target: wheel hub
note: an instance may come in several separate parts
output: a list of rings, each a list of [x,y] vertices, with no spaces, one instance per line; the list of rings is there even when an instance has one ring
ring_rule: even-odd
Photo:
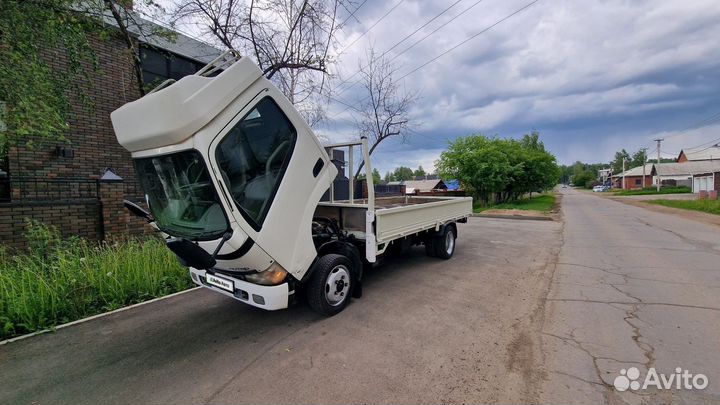
[[[455,241],[454,234],[451,230],[446,233],[445,242],[446,252],[451,255],[454,249]]]
[[[325,287],[326,299],[331,306],[338,306],[344,302],[348,295],[350,284],[350,274],[348,269],[343,265],[339,265],[332,269],[326,281]]]

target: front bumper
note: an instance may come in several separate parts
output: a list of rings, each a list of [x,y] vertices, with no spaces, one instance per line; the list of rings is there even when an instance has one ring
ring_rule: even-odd
[[[234,291],[233,293],[214,286],[207,283],[206,279],[207,271],[190,268],[191,277],[194,283],[245,303],[256,307],[268,310],[276,310],[288,308],[289,297],[290,293],[288,283],[284,283],[274,286],[264,286],[251,283],[228,276],[224,274],[217,274],[217,276],[233,281],[234,285]]]

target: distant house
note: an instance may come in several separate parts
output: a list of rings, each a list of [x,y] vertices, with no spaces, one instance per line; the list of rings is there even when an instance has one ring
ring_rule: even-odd
[[[683,163],[666,163],[654,165],[652,175],[658,177],[663,184],[685,185],[693,188],[693,192],[706,191],[710,191],[715,188],[713,183],[712,189],[708,188],[707,182],[707,178],[713,176],[713,173],[720,172],[720,160],[703,160],[701,161],[686,161]]]
[[[720,160],[720,144],[716,144],[709,147],[702,148],[686,149],[681,151],[677,159],[677,163],[682,163],[700,161],[705,161]]]
[[[457,191],[461,190],[461,185],[459,180],[451,179],[453,180],[444,180],[445,185],[447,186],[447,190],[450,191]]]
[[[625,171],[625,172],[612,176],[613,188],[622,188],[630,190],[633,189],[640,189],[646,187],[650,187],[654,184],[653,177],[651,173],[654,165],[652,164],[647,164],[644,166],[639,166]]]
[[[409,180],[403,181],[389,182],[388,185],[404,185],[406,188],[406,194],[411,194],[428,193],[434,191],[447,190],[448,188],[446,184],[442,180],[436,179],[434,180]]]
[[[693,175],[693,193],[709,192],[708,193],[720,191],[720,168],[717,171],[711,172],[700,173]]]
[[[605,168],[607,169],[602,169],[598,170],[598,179],[602,184],[606,184],[610,178],[612,174],[612,169],[610,168]]]

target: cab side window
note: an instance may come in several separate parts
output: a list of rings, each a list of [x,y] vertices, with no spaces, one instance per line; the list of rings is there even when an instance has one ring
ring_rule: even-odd
[[[256,229],[260,228],[271,205],[289,161],[296,140],[297,132],[283,112],[269,96],[259,102],[249,113],[232,128],[218,146],[216,156],[223,178],[235,203],[241,210],[245,219]]]

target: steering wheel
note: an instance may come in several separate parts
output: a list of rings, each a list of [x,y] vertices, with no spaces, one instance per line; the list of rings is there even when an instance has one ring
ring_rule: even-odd
[[[274,179],[267,175],[270,173],[272,165],[275,161],[281,154],[289,143],[290,142],[286,140],[281,143],[272,153],[268,158],[266,162],[265,169],[265,179],[267,188],[272,188],[275,179]]]
[[[271,190],[274,185],[273,183],[276,179],[272,178],[269,176],[272,164],[284,150],[286,146],[291,142],[287,141],[283,141],[272,153],[268,158],[266,162],[265,169],[265,180],[268,190]],[[265,199],[259,212],[264,212],[267,205],[270,201],[269,197]]]

